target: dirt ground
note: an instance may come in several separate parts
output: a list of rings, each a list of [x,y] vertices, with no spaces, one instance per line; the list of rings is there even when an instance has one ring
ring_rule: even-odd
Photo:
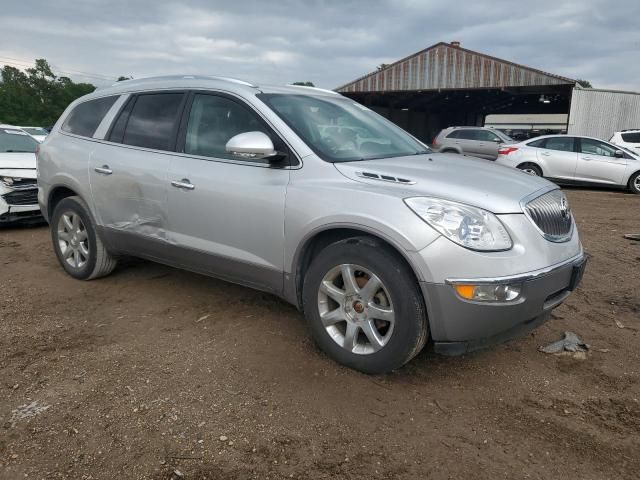
[[[299,311],[271,295],[143,261],[129,261],[108,278],[90,282],[77,282],[63,273],[52,252],[47,227],[2,229],[0,240],[0,479],[169,479],[176,468],[187,479],[303,478],[432,479],[548,479],[552,478],[637,479],[640,473],[640,243],[622,239],[623,233],[640,233],[640,197],[613,191],[574,189],[568,191],[586,251],[593,255],[582,285],[554,314],[554,318],[526,338],[460,358],[444,358],[426,350],[402,370],[383,376],[367,376],[339,366],[320,353],[310,340]],[[559,338],[564,330],[574,331],[592,346],[586,359],[543,354],[537,348]]]

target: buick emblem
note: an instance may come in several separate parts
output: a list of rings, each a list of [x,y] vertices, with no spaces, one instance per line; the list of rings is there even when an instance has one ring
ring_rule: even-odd
[[[564,219],[568,219],[571,215],[571,211],[567,201],[566,198],[562,197],[560,201],[560,211],[561,215]]]

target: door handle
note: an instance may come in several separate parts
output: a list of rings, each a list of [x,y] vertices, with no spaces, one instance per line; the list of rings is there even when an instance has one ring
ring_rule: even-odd
[[[544,156],[551,156],[551,153],[547,152],[542,152],[541,155]]]
[[[103,165],[102,167],[98,167],[94,168],[94,171],[101,174],[106,175],[111,175],[113,172],[109,167],[108,165]]]
[[[186,190],[191,190],[195,189],[195,185],[191,184],[189,180],[185,178],[179,181],[173,180],[175,181],[171,181],[171,185],[177,188],[178,188]]]
[[[590,161],[595,160],[591,157],[584,157],[583,155],[582,159],[586,161]]]

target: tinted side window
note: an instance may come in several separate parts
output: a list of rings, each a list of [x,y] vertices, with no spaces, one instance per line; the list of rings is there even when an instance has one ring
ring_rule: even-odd
[[[179,120],[184,93],[154,93],[139,95],[136,99],[128,119],[122,142],[124,144],[162,150],[172,150],[177,127]]]
[[[61,128],[63,131],[87,137],[92,137],[104,116],[115,102],[119,96],[110,96],[84,102],[76,106],[69,114],[65,120]]]
[[[616,148],[613,147],[603,142],[597,140],[582,138],[581,141],[581,153],[585,154],[589,154],[601,156],[615,157]]]
[[[545,147],[547,149],[561,151],[571,152],[575,151],[574,148],[574,138],[570,137],[553,137],[547,139]]]
[[[454,130],[454,131],[450,133],[445,137],[448,138],[460,138],[460,130]]]
[[[485,130],[476,130],[476,140],[483,141],[488,141],[492,142],[501,141],[499,137],[495,134],[492,132]]]
[[[261,131],[271,137],[270,133],[255,113],[235,101],[220,96],[201,94],[195,94],[190,112],[187,126],[184,151],[189,154],[220,158],[235,159],[239,158],[226,152],[226,144],[234,135],[254,131]]]
[[[640,143],[640,132],[631,132],[629,133],[622,133],[621,136],[624,141],[628,143]]]
[[[537,148],[544,148],[545,144],[547,139],[545,138],[546,139],[541,139],[535,140],[531,142],[527,143],[527,146]]]
[[[470,140],[475,140],[477,139],[476,135],[475,130],[471,129],[462,129],[458,131],[458,135],[457,138],[461,139]]]

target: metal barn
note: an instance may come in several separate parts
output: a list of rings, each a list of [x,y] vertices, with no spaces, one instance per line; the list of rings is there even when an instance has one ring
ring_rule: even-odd
[[[557,131],[592,135],[608,139],[613,131],[621,125],[630,128],[640,126],[639,110],[640,95],[611,93],[616,98],[614,107],[604,94],[588,94],[591,90],[581,89],[574,80],[462,48],[459,42],[445,43],[441,42],[337,88],[338,92],[359,102],[385,116],[427,143],[443,128],[454,125],[484,125],[487,115],[516,116],[551,116],[565,119],[561,129],[554,124]],[[610,103],[608,108],[589,104],[596,100]]]

